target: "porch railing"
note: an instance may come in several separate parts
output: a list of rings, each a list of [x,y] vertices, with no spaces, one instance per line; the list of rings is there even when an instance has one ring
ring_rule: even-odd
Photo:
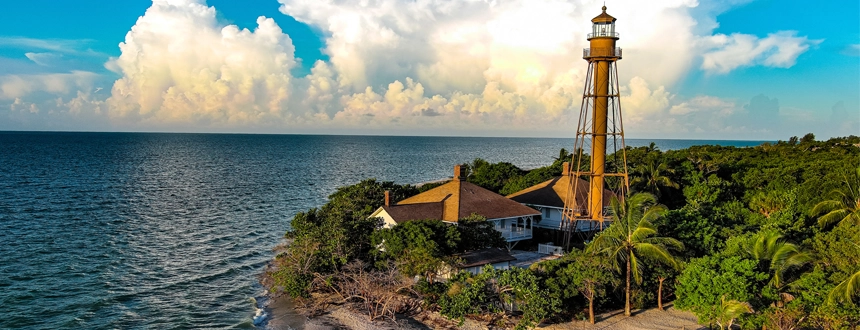
[[[551,244],[538,244],[538,253],[542,254],[555,255],[562,255],[563,253],[562,247],[558,246],[555,246]]]
[[[507,240],[523,238],[532,238],[532,228],[527,228],[515,227],[511,229],[504,228],[506,229],[496,228],[496,230],[500,232],[503,238]]]

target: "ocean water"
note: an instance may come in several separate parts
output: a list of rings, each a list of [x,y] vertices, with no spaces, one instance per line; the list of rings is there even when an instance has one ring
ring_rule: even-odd
[[[69,329],[202,328],[254,328],[260,326],[256,301],[264,292],[257,279],[295,213],[321,205],[336,188],[371,177],[401,183],[417,183],[449,177],[454,165],[480,157],[492,162],[507,161],[526,169],[548,165],[561,147],[571,149],[574,140],[568,139],[270,135],[0,132],[0,328]],[[684,148],[695,144],[758,145],[758,141],[718,141],[654,140],[662,150]],[[652,140],[627,140],[631,146],[647,145]]]

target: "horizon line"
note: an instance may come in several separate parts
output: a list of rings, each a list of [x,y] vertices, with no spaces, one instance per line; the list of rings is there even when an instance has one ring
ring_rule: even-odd
[[[429,137],[452,138],[511,138],[534,139],[574,139],[574,137],[540,136],[512,136],[490,135],[477,135],[473,136],[461,135],[449,135],[443,134],[433,135],[413,134],[414,135],[398,134],[358,133],[308,133],[304,132],[292,133],[252,132],[191,132],[187,131],[183,132],[169,131],[111,131],[67,130],[0,130],[0,134],[17,133],[97,133],[120,134],[188,134],[211,135],[269,135],[276,136],[280,135],[297,136],[346,136],[379,137]],[[734,141],[757,142],[777,142],[783,140],[765,139],[697,138],[679,138],[675,137],[665,138],[633,137],[625,137],[626,140],[666,140],[689,141]]]

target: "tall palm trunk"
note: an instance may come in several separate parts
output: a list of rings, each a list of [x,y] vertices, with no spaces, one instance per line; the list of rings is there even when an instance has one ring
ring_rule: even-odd
[[[632,257],[632,251],[628,252],[626,277],[626,291],[625,312],[625,316],[631,316],[630,301],[630,293],[631,287],[630,289],[631,275],[631,263],[630,261]]]
[[[659,277],[658,280],[659,280],[658,289],[658,309],[662,311],[663,310],[662,299],[662,288],[665,278],[661,277]]]

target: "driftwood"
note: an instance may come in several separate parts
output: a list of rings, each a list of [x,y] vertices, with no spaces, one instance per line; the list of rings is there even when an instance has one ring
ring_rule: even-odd
[[[421,301],[413,297],[417,295],[412,288],[414,283],[400,274],[395,266],[391,264],[386,270],[372,270],[366,263],[359,261],[353,261],[342,268],[340,272],[333,274],[314,274],[314,279],[311,285],[312,291],[318,293],[309,299],[314,302],[304,304],[313,310],[323,309],[331,305],[339,305],[350,304],[359,312],[368,316],[368,321],[373,321],[385,319],[395,321],[395,314],[417,310],[420,306]]]

